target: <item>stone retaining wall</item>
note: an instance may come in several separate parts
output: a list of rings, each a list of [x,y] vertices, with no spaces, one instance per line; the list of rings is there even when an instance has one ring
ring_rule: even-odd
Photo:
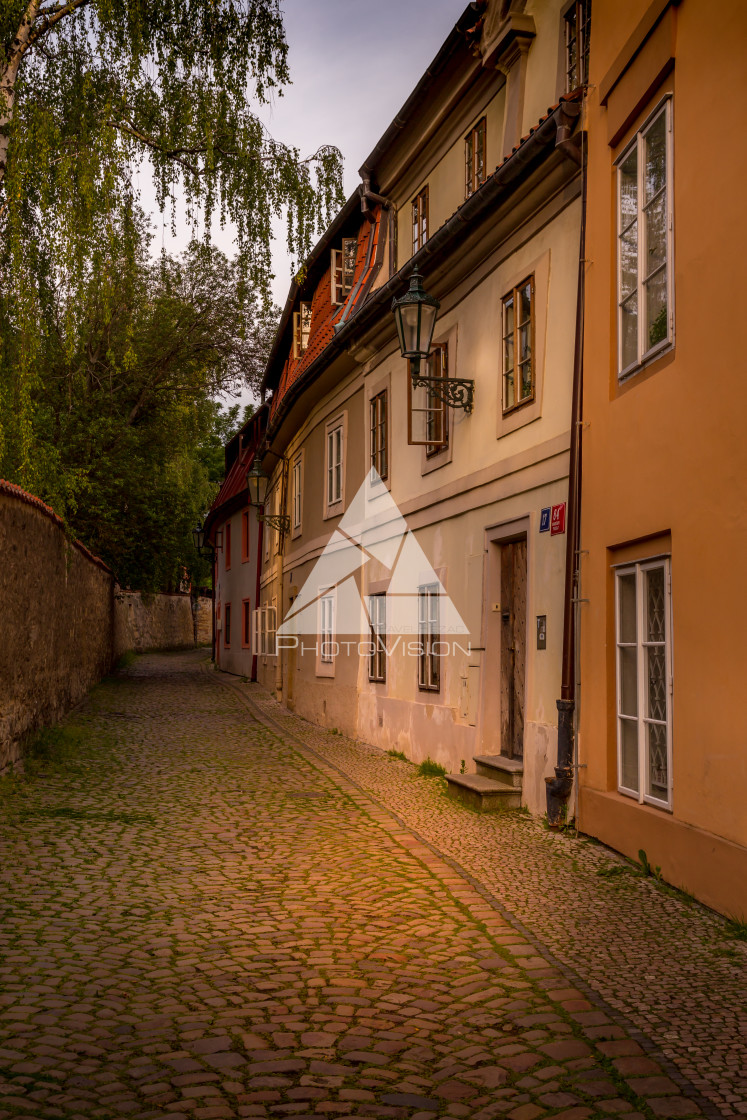
[[[83,698],[92,685],[105,676],[124,652],[154,649],[184,649],[211,642],[212,600],[204,597],[194,602],[185,594],[145,596],[118,588],[113,572],[81,544],[68,538],[62,520],[43,502],[15,486],[0,479],[0,773],[21,762],[24,739],[43,726],[54,723]]]
[[[89,690],[111,668],[114,577],[109,568],[78,543],[68,539],[61,520],[39,500],[0,479],[0,772],[20,761],[23,739],[41,726],[55,722]]]

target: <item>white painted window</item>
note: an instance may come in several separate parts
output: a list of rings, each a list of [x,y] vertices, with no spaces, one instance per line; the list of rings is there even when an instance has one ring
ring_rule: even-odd
[[[671,722],[672,670],[670,562],[668,558],[657,558],[618,568],[615,576],[617,734],[619,791],[642,801],[670,809],[672,798],[672,745]]]
[[[303,455],[300,451],[293,460],[292,467],[292,526],[293,530],[300,530],[302,521],[302,508],[303,494],[302,490],[303,482]]]
[[[342,501],[343,491],[343,471],[344,467],[343,458],[344,436],[342,420],[334,426],[329,428],[327,432],[327,505],[331,506]]]
[[[331,303],[338,306],[343,303],[353,286],[358,243],[356,238],[342,238],[342,249],[331,249]]]
[[[319,601],[319,626],[320,648],[319,657],[322,664],[329,665],[334,664],[335,648],[335,591],[331,589],[322,595]]]
[[[672,274],[673,252],[672,173],[672,101],[668,98],[656,110],[617,161],[618,201],[618,370],[621,378],[633,372],[642,364],[672,343],[674,328]]]
[[[440,640],[439,584],[430,584],[419,587],[418,604],[419,653],[418,664],[418,685],[421,690],[432,691],[440,691],[440,661],[436,647]]]
[[[381,593],[368,596],[369,612],[371,651],[369,655],[369,680],[376,682],[386,682],[386,595]]]
[[[254,610],[252,618],[252,645],[253,653],[268,656],[276,656],[276,648],[277,612],[275,606],[266,605]]]
[[[294,333],[294,358],[298,358],[302,356],[308,348],[311,328],[312,306],[310,302],[301,302],[299,306],[299,311],[294,313],[293,317]]]

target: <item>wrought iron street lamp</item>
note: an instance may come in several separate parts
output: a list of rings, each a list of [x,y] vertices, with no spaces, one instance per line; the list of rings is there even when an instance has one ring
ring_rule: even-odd
[[[420,370],[421,362],[427,362],[429,355],[436,317],[440,303],[423,289],[422,276],[416,266],[411,275],[409,289],[402,297],[393,300],[392,305],[402,355],[409,360],[413,388],[424,387],[434,396],[452,408],[463,408],[468,414],[473,410],[474,381],[462,379],[421,375]]]
[[[290,528],[290,517],[285,514],[268,514],[264,512],[264,508],[270,479],[263,471],[258,457],[255,457],[253,464],[247,474],[246,478],[249,497],[249,504],[257,508],[257,521],[266,523],[281,533],[287,533]]]
[[[203,527],[201,525],[197,525],[192,531],[195,546],[198,553],[201,555],[205,544],[205,535]]]

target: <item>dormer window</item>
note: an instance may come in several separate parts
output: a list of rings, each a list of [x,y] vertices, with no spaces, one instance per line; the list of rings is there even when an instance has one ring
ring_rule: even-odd
[[[299,311],[294,313],[293,318],[294,358],[299,358],[307,350],[309,342],[311,322],[311,302],[301,302],[299,306]]]
[[[417,252],[426,242],[428,238],[428,186],[426,185],[414,198],[412,204],[413,244],[413,253]]]
[[[466,188],[465,197],[470,197],[486,179],[486,119],[482,118],[475,127],[470,130],[465,139]]]
[[[356,238],[342,238],[342,249],[332,249],[331,254],[331,299],[333,305],[341,305],[345,300],[352,289],[354,277],[358,243]]]

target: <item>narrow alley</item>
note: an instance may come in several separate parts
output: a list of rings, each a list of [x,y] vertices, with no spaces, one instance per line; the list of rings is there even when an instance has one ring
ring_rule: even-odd
[[[65,723],[75,747],[31,782],[10,784],[2,841],[0,956],[0,1117],[217,1120],[224,1117],[451,1117],[584,1120],[621,1113],[627,1118],[746,1115],[743,942],[728,939],[725,920],[664,887],[606,849],[574,836],[552,834],[521,811],[482,817],[446,799],[439,779],[418,777],[415,766],[305,723],[280,708],[258,687],[213,671],[204,651],[150,655],[101,684]]]

